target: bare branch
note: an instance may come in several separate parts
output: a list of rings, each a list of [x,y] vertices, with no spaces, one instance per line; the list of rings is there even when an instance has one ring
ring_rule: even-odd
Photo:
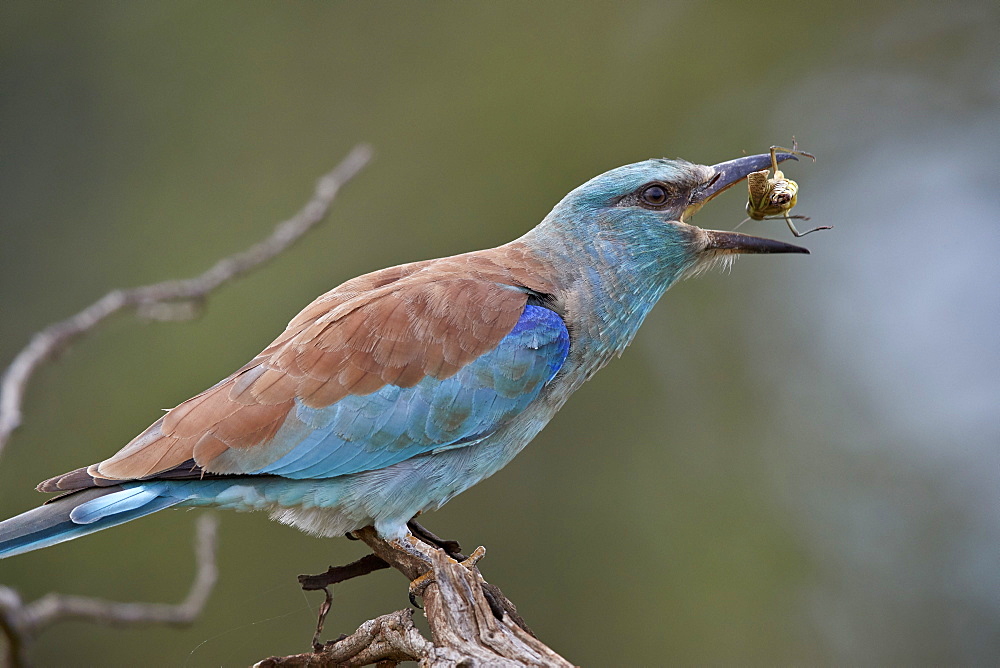
[[[337,567],[331,566],[325,573],[316,575],[299,575],[298,580],[303,590],[308,591],[320,590],[341,582],[368,574],[374,571],[389,567],[388,563],[372,553],[356,561],[344,566]]]
[[[18,612],[23,609],[23,604],[19,595],[15,590],[6,587],[0,586],[0,630],[6,638],[5,666],[9,668],[20,668],[28,664],[26,635],[22,630],[19,624]]]
[[[146,317],[175,319],[193,314],[191,303],[198,302],[220,286],[265,263],[285,250],[324,218],[340,188],[353,178],[371,159],[371,149],[360,144],[334,169],[318,181],[314,195],[304,207],[291,218],[278,224],[268,238],[241,252],[222,259],[201,275],[188,279],[167,281],[135,288],[114,290],[75,315],[37,332],[7,368],[0,383],[0,454],[15,429],[22,423],[21,406],[28,381],[42,363],[53,358],[78,337],[88,332],[110,316],[126,308],[134,308]]]
[[[186,625],[192,623],[202,611],[217,581],[216,552],[218,521],[214,516],[206,514],[199,518],[196,529],[195,550],[197,565],[196,576],[186,597],[180,604],[142,603],[122,603],[91,598],[51,593],[27,605],[23,604],[17,592],[7,587],[0,586],[0,630],[7,636],[8,650],[8,665],[13,667],[26,665],[26,651],[30,642],[47,626],[69,619],[80,619],[109,625],[126,626],[155,624],[170,625]]]
[[[434,652],[433,644],[422,636],[412,621],[413,610],[399,610],[392,613],[364,622],[355,633],[328,644],[321,651],[281,657],[270,657],[255,664],[255,668],[300,667],[318,668],[328,666],[362,666],[383,661],[416,661]]]
[[[68,619],[85,619],[112,625],[136,625],[147,624],[186,625],[191,623],[201,612],[217,580],[218,574],[215,562],[218,520],[215,516],[206,514],[197,519],[195,550],[197,562],[196,577],[184,601],[178,604],[122,603],[55,593],[48,594],[25,608],[24,617],[28,629],[32,631]]]

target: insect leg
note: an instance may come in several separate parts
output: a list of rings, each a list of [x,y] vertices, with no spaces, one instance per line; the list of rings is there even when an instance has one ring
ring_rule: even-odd
[[[778,170],[776,157],[775,153],[779,151],[793,155],[798,155],[810,158],[814,162],[816,161],[816,157],[810,153],[798,150],[797,143],[795,143],[793,137],[793,148],[790,149],[778,146],[770,146],[770,152],[772,164],[772,169],[776,171]]]
[[[832,226],[819,226],[801,233],[797,230],[792,222],[792,219],[809,220],[808,217],[796,215],[794,216],[789,216],[786,212],[784,218],[790,230],[795,237],[801,237],[819,230],[832,229]]]

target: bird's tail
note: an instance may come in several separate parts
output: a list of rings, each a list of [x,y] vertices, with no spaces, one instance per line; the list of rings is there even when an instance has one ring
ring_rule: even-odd
[[[88,489],[57,498],[44,505],[4,521],[0,523],[0,559],[49,546],[85,535],[141,517],[181,502],[184,498],[170,495],[162,495],[158,485],[146,485],[133,483],[126,486],[116,486]]]

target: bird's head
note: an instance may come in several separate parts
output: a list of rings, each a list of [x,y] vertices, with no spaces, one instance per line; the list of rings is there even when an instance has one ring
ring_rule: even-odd
[[[809,253],[805,248],[782,242],[733,232],[704,230],[687,222],[696,211],[718,194],[744,179],[751,173],[771,167],[770,154],[762,154],[739,158],[711,166],[699,165],[680,160],[652,159],[616,168],[592,179],[571,192],[555,207],[537,231],[546,236],[556,234],[596,253],[606,264],[619,266],[628,271],[656,272],[668,284],[679,277],[695,273],[740,254],[759,253]],[[777,153],[778,162],[794,157],[788,153]]]

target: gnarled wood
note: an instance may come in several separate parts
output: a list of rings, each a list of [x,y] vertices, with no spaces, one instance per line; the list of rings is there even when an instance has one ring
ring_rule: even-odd
[[[451,668],[476,666],[569,668],[573,665],[535,637],[516,613],[516,609],[497,587],[486,582],[477,567],[467,568],[448,557],[442,550],[429,548],[427,554],[432,562],[433,580],[423,592],[424,611],[430,627],[432,640],[425,639],[413,624],[411,610],[400,610],[365,622],[351,635],[324,645],[316,652],[266,659],[255,665],[261,668],[272,668],[280,666],[307,666],[311,668],[378,664],[388,666],[404,660],[417,661],[422,668]],[[401,572],[412,582],[429,570],[427,563],[414,555],[400,550],[378,536],[371,526],[354,533],[371,548],[374,554]]]
[[[299,667],[319,668],[326,666],[348,667],[369,665],[374,663],[416,660],[434,653],[433,644],[422,636],[412,621],[413,610],[399,610],[363,623],[354,634],[328,643],[322,651],[279,657],[271,657],[255,664],[255,668]]]

